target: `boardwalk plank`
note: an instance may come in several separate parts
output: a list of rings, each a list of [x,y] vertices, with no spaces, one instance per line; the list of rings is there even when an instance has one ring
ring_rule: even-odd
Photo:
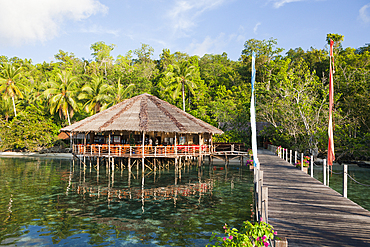
[[[328,187],[323,184],[267,150],[259,150],[258,158],[261,164],[261,168],[264,172],[263,184],[269,187],[269,203],[268,207],[269,219],[269,223],[272,224],[279,235],[287,237],[289,246],[354,246],[361,247],[370,246],[370,212]]]

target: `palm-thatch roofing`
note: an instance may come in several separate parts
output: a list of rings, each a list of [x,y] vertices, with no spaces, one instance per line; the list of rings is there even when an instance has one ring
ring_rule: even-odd
[[[223,131],[203,121],[156,97],[149,94],[142,94],[135,97],[123,101],[99,113],[61,129],[61,131],[70,132],[117,132],[122,131],[157,132],[180,133],[201,133],[222,134]]]

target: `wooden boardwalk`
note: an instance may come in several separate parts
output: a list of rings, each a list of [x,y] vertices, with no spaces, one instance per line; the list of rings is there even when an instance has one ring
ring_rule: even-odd
[[[370,212],[328,187],[323,184],[267,150],[259,150],[258,156],[263,173],[263,184],[268,186],[268,192],[269,196],[268,207],[269,223],[274,226],[280,236],[285,236],[288,240],[288,246],[354,246],[358,247],[365,246],[370,247]]]

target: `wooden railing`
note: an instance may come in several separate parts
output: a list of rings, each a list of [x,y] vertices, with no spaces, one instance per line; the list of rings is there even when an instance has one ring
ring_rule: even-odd
[[[211,145],[191,145],[187,146],[183,145],[173,146],[144,146],[144,151],[142,146],[119,145],[115,144],[113,145],[103,144],[89,144],[85,145],[81,144],[74,144],[73,147],[73,153],[78,155],[93,156],[107,156],[130,157],[157,157],[190,156],[209,155],[212,149]]]

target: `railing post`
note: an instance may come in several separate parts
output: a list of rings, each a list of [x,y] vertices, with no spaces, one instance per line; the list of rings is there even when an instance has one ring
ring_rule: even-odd
[[[314,164],[313,159],[313,155],[311,155],[310,169],[311,171],[311,177],[313,177],[313,166]]]
[[[262,206],[261,211],[262,209],[262,221],[268,223],[268,187],[266,186],[262,186],[261,188]]]
[[[289,160],[291,165],[292,163],[292,150],[290,150],[290,159]]]
[[[286,161],[288,162],[289,159],[287,158],[289,158],[288,153],[289,155],[289,151],[290,150],[286,149]]]
[[[258,189],[257,193],[258,201],[258,221],[260,221],[260,219],[262,216],[262,195],[263,179],[263,171],[259,170],[258,171],[258,183],[257,185]]]
[[[326,159],[324,159],[323,162],[323,182],[325,186],[326,184]]]
[[[303,171],[303,167],[304,155],[305,154],[301,153],[301,171]]]
[[[330,180],[329,182],[330,178],[329,172],[330,170],[330,166],[331,165],[327,164],[327,186],[331,185],[329,184]]]
[[[294,164],[298,163],[297,162],[297,151],[295,151],[295,156],[294,154],[295,159],[294,160]]]
[[[99,156],[100,158],[100,145],[98,145],[98,150]]]
[[[348,165],[344,165],[343,167],[344,171],[343,174],[344,172],[343,183],[343,197],[347,198],[347,177],[348,169]]]

